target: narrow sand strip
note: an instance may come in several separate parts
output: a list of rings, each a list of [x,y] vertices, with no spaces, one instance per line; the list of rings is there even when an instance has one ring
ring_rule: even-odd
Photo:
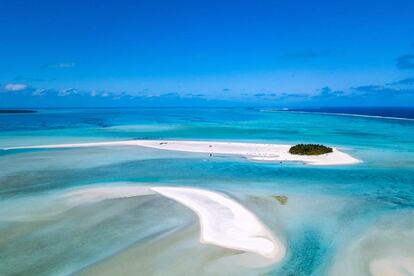
[[[52,192],[26,197],[22,197],[2,202],[2,208],[0,208],[0,221],[27,221],[42,220],[59,214],[80,205],[94,203],[109,199],[127,198],[139,196],[154,195],[158,193],[145,186],[129,185],[121,182],[118,184],[112,183],[120,186],[107,186],[101,187],[97,185],[91,186],[72,188],[58,192]]]
[[[208,244],[208,243],[227,248],[255,253],[267,258],[271,259],[276,262],[285,256],[285,247],[255,215],[238,203],[228,197],[218,193],[200,189],[190,188],[162,187],[153,187],[151,189],[167,197],[175,200],[190,208],[199,215],[200,225],[200,242]]]
[[[224,154],[244,156],[249,159],[259,161],[279,162],[286,161],[294,161],[303,162],[312,165],[346,165],[360,163],[361,161],[349,155],[334,148],[332,153],[314,156],[297,155],[293,155],[288,152],[291,145],[269,144],[225,142],[193,141],[163,140],[130,140],[128,141],[121,141],[103,142],[87,143],[67,144],[28,146],[3,148],[3,150],[20,149],[62,148],[83,147],[116,146],[137,146],[176,151],[215,154]]]
[[[126,198],[140,196],[155,194],[150,188],[141,186],[116,186],[112,187],[91,187],[80,189],[78,189],[65,193],[61,199],[67,199],[73,203],[92,202],[96,202],[108,199]]]

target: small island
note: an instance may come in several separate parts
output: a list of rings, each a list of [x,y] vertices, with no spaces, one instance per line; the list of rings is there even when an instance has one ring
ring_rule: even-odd
[[[293,146],[289,149],[289,153],[299,155],[319,155],[333,152],[333,148],[318,144],[299,144],[294,146]]]
[[[8,114],[19,113],[34,113],[38,112],[36,110],[24,109],[0,109],[0,113]]]
[[[288,197],[283,195],[277,195],[272,197],[274,198],[282,205],[286,205],[288,201]]]

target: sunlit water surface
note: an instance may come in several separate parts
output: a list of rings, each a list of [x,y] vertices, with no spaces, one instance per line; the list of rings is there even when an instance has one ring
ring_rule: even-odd
[[[144,148],[112,147],[0,151],[0,275],[64,275],[75,273],[86,275],[323,275],[381,275],[389,269],[407,274],[414,259],[414,121],[329,115],[263,111],[256,109],[68,109],[64,110],[44,110],[31,114],[0,114],[0,147],[136,139],[175,139],[237,141],[275,143],[321,143],[337,147],[364,161],[358,165],[322,167],[291,163],[252,162],[239,157],[185,153]],[[240,252],[200,243],[198,218],[191,210],[176,202],[156,194],[103,200],[70,200],[64,195],[88,187],[111,187],[123,185],[158,186],[162,185],[199,187],[224,193],[241,203],[257,215],[287,247],[287,253],[281,262],[266,266],[245,265]],[[273,196],[287,196],[287,204],[282,204]]]

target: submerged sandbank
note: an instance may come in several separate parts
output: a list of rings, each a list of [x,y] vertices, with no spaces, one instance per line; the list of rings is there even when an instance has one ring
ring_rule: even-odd
[[[24,221],[33,219],[33,216],[39,218],[51,217],[81,205],[94,203],[106,200],[158,195],[172,199],[194,211],[198,215],[200,227],[200,243],[210,244],[225,248],[251,253],[265,258],[264,263],[268,264],[276,262],[283,258],[285,254],[285,247],[279,240],[253,213],[231,198],[218,192],[197,188],[175,187],[158,187],[140,186],[128,184],[123,184],[119,186],[105,186],[101,187],[97,185],[73,189],[69,189],[63,193],[53,194],[48,194],[48,203],[43,204],[44,196],[31,199],[32,203],[37,203],[32,209],[26,210],[9,206],[8,217],[13,220]],[[56,207],[51,208],[51,204]]]
[[[373,260],[369,265],[369,270],[372,276],[399,276],[414,275],[414,256],[408,257],[404,257],[398,256],[396,257],[391,257]]]
[[[252,160],[274,162],[292,161],[303,162],[312,165],[348,165],[362,162],[346,153],[342,152],[333,147],[333,152],[326,154],[309,156],[301,155],[294,155],[289,153],[289,149],[291,145],[230,142],[196,141],[162,140],[129,140],[127,141],[95,142],[91,143],[60,144],[54,145],[48,145],[26,146],[3,148],[3,150],[20,149],[62,148],[83,147],[116,146],[139,146],[166,150],[212,154],[225,154],[242,156]]]
[[[339,249],[333,261],[332,266],[328,274],[335,276],[360,275],[385,276],[399,276],[414,275],[414,210],[407,209],[403,211],[394,211],[387,213],[375,218],[372,224],[366,230],[366,225],[362,225],[363,229],[356,228],[357,232],[349,233],[349,236],[342,236],[346,242]]]

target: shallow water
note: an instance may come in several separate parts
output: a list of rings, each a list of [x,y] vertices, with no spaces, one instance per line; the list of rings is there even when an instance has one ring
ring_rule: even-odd
[[[74,273],[89,275],[115,274],[170,275],[194,274],[207,275],[369,275],[396,266],[393,271],[408,271],[404,265],[414,259],[414,121],[282,112],[263,112],[258,109],[116,109],[42,110],[38,113],[0,115],[0,147],[133,139],[176,139],[219,140],[276,143],[321,143],[338,147],[365,162],[356,165],[324,167],[290,163],[254,162],[238,157],[185,153],[144,148],[112,147],[0,151],[0,274],[46,274],[63,275]],[[118,198],[71,204],[59,199],[68,192],[86,187],[120,186],[125,184],[142,186],[190,186],[219,191],[237,200],[256,214],[286,246],[287,254],[281,262],[256,268],[248,264],[254,256],[247,257],[240,252],[198,242],[198,218],[192,211],[176,202],[157,195],[148,195],[130,198]],[[276,195],[288,196],[285,206],[275,199]]]

